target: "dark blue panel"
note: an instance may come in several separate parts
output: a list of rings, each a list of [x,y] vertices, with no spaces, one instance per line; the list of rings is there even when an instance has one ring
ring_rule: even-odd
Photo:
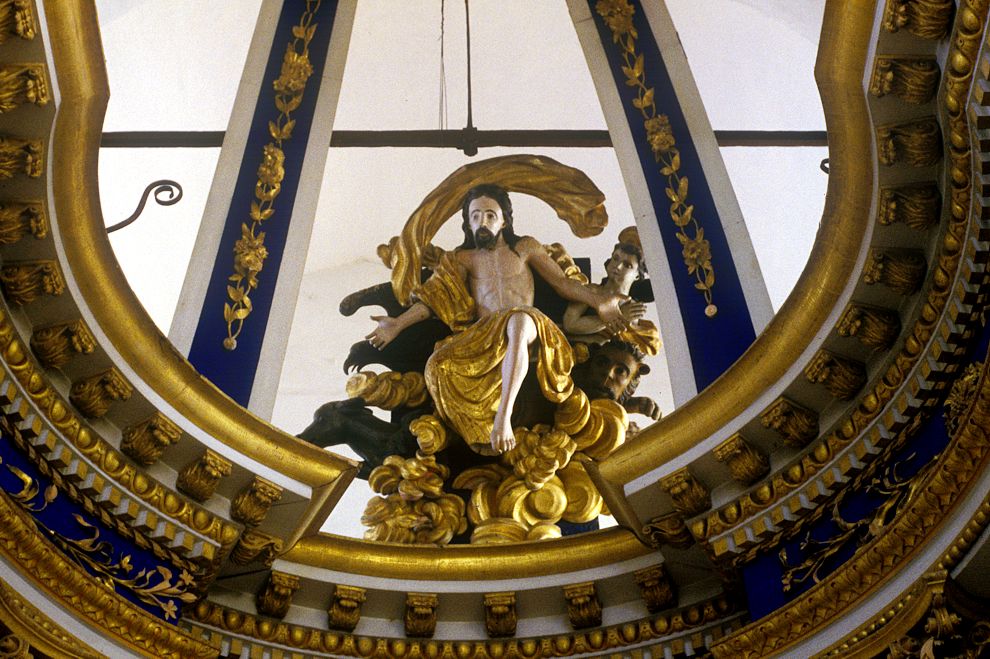
[[[683,261],[681,244],[677,238],[678,230],[669,216],[669,200],[666,194],[667,180],[661,173],[647,138],[642,115],[631,103],[637,97],[635,88],[628,86],[622,68],[624,64],[619,45],[614,43],[611,32],[595,10],[596,0],[588,0],[629,125],[660,228],[692,359],[696,384],[699,391],[715,380],[748,348],[755,338],[755,331],[735,266],[710,189],[661,53],[638,0],[631,0],[635,10],[633,24],[638,33],[637,48],[644,56],[646,85],[654,88],[658,114],[667,114],[681,159],[681,173],[690,181],[689,200],[710,244],[716,282],[712,290],[713,300],[719,311],[714,318],[705,317],[706,302],[701,292],[694,288],[695,276],[689,275]],[[657,304],[669,303],[658,299]]]
[[[246,320],[238,337],[236,350],[227,351],[222,344],[228,333],[223,311],[227,296],[228,277],[233,273],[233,246],[240,237],[242,223],[251,223],[248,214],[255,197],[254,191],[264,146],[271,141],[267,123],[278,116],[272,83],[279,75],[286,46],[293,40],[292,29],[306,8],[305,0],[286,0],[278,20],[260,94],[257,101],[243,160],[202,310],[189,354],[189,360],[200,372],[241,405],[248,405],[267,325],[278,273],[283,256],[306,148],[313,122],[319,120],[314,114],[337,6],[335,1],[325,0],[315,14],[315,34],[309,45],[309,56],[313,69],[300,106],[291,113],[296,124],[291,138],[283,142],[285,173],[280,192],[274,203],[274,215],[263,223],[268,257],[258,278],[258,287],[251,294],[253,311]]]

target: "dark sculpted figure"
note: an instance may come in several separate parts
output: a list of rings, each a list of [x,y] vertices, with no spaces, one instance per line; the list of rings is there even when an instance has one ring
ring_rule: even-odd
[[[644,354],[632,344],[614,339],[606,343],[598,345],[594,344],[589,345],[590,355],[589,359],[575,368],[573,374],[576,385],[582,389],[590,399],[606,399],[613,400],[623,405],[627,412],[641,414],[655,420],[660,417],[660,411],[656,402],[649,398],[633,396],[642,376],[650,373],[650,367],[643,363]]]

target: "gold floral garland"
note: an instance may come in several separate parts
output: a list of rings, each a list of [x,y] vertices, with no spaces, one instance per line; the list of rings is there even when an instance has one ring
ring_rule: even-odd
[[[687,203],[689,184],[688,178],[680,174],[681,161],[668,117],[657,112],[653,88],[646,85],[644,71],[644,56],[636,50],[637,31],[633,24],[634,7],[626,0],[598,0],[595,9],[612,33],[613,39],[621,48],[624,65],[622,69],[627,85],[636,88],[637,96],[631,104],[641,112],[649,143],[662,174],[667,180],[666,193],[671,202],[670,216],[679,231],[676,235],[682,246],[682,255],[689,274],[696,276],[695,288],[703,293],[707,305],[705,311],[706,316],[714,317],[718,310],[712,299],[712,289],[715,283],[715,274],[712,264],[710,243],[704,236],[704,230],[694,215],[694,206]]]
[[[275,93],[275,105],[280,114],[268,126],[272,141],[264,146],[262,161],[257,172],[258,179],[255,188],[255,199],[251,204],[249,216],[252,223],[241,223],[241,236],[234,245],[234,274],[228,277],[227,293],[229,301],[224,303],[224,317],[228,333],[222,344],[226,350],[234,350],[245,319],[253,312],[249,293],[258,287],[257,275],[261,272],[268,254],[264,244],[265,234],[259,227],[274,214],[274,201],[281,191],[281,183],[285,175],[283,143],[290,138],[296,122],[290,115],[301,104],[306,84],[313,71],[309,56],[308,48],[316,29],[313,18],[322,0],[307,0],[306,7],[297,25],[292,28],[293,39],[287,46],[279,76],[273,83]]]

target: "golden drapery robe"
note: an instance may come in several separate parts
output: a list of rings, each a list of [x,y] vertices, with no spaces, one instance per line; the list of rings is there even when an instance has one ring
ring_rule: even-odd
[[[537,309],[530,307],[514,307],[477,319],[476,305],[452,254],[445,254],[430,279],[414,291],[415,297],[430,308],[455,333],[439,343],[426,366],[425,379],[439,416],[464,439],[472,449],[481,454],[493,454],[490,443],[493,421],[500,402],[502,380],[501,368],[507,349],[506,325],[513,313],[525,313],[533,319],[537,329],[537,339],[530,348],[531,361],[535,356],[537,378],[544,396],[553,403],[560,403],[573,393],[573,382],[570,375],[573,364],[573,353],[564,335],[554,322]]]

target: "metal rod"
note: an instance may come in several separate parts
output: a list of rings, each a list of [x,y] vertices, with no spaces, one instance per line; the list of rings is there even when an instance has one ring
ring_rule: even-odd
[[[469,0],[465,0],[466,41],[467,65],[467,128],[473,128],[472,103],[471,52],[470,24],[469,5]]]

